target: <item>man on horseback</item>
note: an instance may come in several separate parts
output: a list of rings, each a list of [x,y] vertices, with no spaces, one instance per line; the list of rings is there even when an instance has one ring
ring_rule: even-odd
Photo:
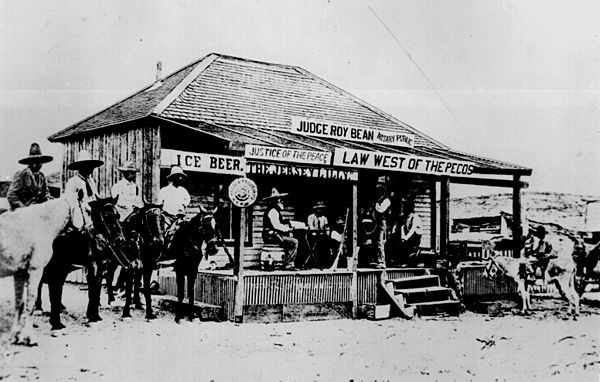
[[[40,147],[37,143],[32,143],[28,156],[18,161],[18,163],[27,165],[28,167],[16,173],[8,190],[7,199],[10,205],[11,209],[15,209],[45,202],[51,198],[47,185],[45,176],[41,171],[42,165],[53,160],[53,156],[42,155]]]
[[[122,175],[122,179],[115,183],[111,189],[111,194],[113,198],[118,197],[116,207],[120,217],[120,221],[122,222],[133,212],[134,208],[139,208],[143,207],[140,191],[135,182],[138,170],[135,164],[130,161],[126,161],[119,169]]]
[[[541,272],[541,275],[543,275],[550,259],[554,257],[552,245],[547,241],[545,239],[547,232],[544,226],[540,225],[530,234],[525,243],[523,252],[528,269],[528,271],[535,276],[535,268],[540,268]]]
[[[190,196],[186,189],[182,186],[186,176],[181,167],[177,166],[173,166],[170,173],[167,177],[168,185],[160,189],[158,199],[158,204],[162,206],[163,215],[165,219],[166,228],[166,242],[169,243],[170,239],[185,216],[185,209],[189,204],[191,200]]]
[[[70,194],[77,198],[81,195],[82,197],[81,201],[84,208],[89,208],[89,202],[98,199],[98,194],[97,187],[92,177],[93,172],[95,168],[102,166],[104,162],[100,160],[92,159],[90,154],[86,149],[79,152],[76,160],[68,165],[66,169],[74,170],[78,172],[78,173],[69,179],[65,186],[65,194]],[[86,221],[86,227],[90,229],[92,222],[90,221]]]

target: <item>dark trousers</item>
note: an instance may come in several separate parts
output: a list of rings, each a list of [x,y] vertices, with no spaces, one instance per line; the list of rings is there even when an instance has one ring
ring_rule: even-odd
[[[420,262],[417,253],[421,243],[421,239],[422,235],[414,234],[407,240],[401,241],[399,240],[389,245],[387,249],[387,255],[391,262],[396,265],[401,265],[405,264],[409,266],[416,266]]]
[[[283,268],[289,268],[295,266],[294,262],[296,258],[298,247],[298,240],[292,237],[282,235],[273,231],[271,231],[264,234],[263,237],[264,242],[268,244],[277,244],[281,246],[284,250]]]

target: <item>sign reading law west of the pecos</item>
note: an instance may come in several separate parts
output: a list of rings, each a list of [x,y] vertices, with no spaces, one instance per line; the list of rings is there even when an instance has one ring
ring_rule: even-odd
[[[241,177],[236,179],[232,181],[228,189],[228,193],[229,197],[233,204],[237,206],[242,208],[247,207],[251,205],[255,202],[257,198],[258,190],[256,183],[250,179],[245,177]]]

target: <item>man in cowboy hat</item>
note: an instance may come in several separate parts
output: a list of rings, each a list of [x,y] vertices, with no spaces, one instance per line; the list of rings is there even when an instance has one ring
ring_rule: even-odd
[[[8,190],[7,199],[12,209],[14,209],[44,202],[51,198],[49,192],[44,174],[40,171],[43,164],[53,160],[52,156],[42,155],[40,147],[37,143],[32,143],[29,152],[29,156],[17,161],[21,164],[28,165],[25,169],[19,171],[14,175],[13,180]]]
[[[391,201],[386,189],[384,177],[380,177],[376,186],[375,195],[375,202],[373,206],[373,212],[376,222],[376,228],[374,234],[375,263],[371,264],[376,268],[383,269],[386,267],[385,256],[385,246],[387,238],[387,220],[390,213]]]
[[[323,201],[319,200],[313,207],[313,213],[310,214],[307,219],[307,225],[310,232],[310,236],[313,248],[319,262],[323,265],[327,262],[331,256],[331,247],[328,236],[329,230],[329,225],[328,220],[324,213],[327,207]]]
[[[265,243],[276,244],[283,246],[285,254],[283,261],[284,265],[284,269],[296,270],[294,262],[297,254],[298,244],[298,239],[288,236],[293,228],[289,221],[283,219],[282,214],[284,208],[283,201],[283,197],[287,196],[287,193],[279,193],[274,187],[270,196],[263,199],[269,202],[270,206],[266,210],[263,217],[263,239]]]
[[[135,207],[139,208],[143,206],[140,190],[139,189],[135,182],[138,170],[135,164],[131,161],[126,161],[119,169],[123,177],[111,187],[111,194],[113,198],[118,197],[116,208],[119,213],[121,222],[132,213]]]
[[[102,166],[105,163],[101,160],[93,159],[87,150],[81,150],[78,154],[76,160],[68,165],[66,169],[77,171],[77,174],[71,177],[67,182],[65,186],[65,195],[72,195],[76,198],[81,197],[82,204],[88,208],[89,208],[89,202],[98,199],[98,192],[97,187],[92,177],[95,168]],[[86,224],[91,225],[91,221]]]
[[[392,263],[410,266],[416,266],[421,262],[418,252],[421,243],[422,233],[422,222],[419,216],[415,211],[414,201],[408,200],[402,203],[402,215],[397,224],[393,227],[391,235],[392,238],[388,244],[388,256]]]
[[[185,214],[185,209],[189,204],[191,200],[188,191],[183,187],[183,183],[186,176],[181,167],[177,166],[172,166],[170,173],[167,177],[168,185],[159,190],[158,204],[161,204],[168,225],[169,225],[176,221],[178,217]]]
[[[552,245],[546,240],[547,231],[544,226],[540,225],[534,229],[526,240],[523,251],[524,255],[524,259],[528,265],[529,271],[535,275],[534,269],[539,267],[542,275],[543,275],[550,259],[555,256]]]

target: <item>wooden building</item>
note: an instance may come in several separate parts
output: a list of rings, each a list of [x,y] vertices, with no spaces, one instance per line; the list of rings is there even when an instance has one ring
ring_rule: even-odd
[[[66,167],[83,148],[106,163],[95,172],[101,194],[107,194],[119,177],[118,168],[125,160],[132,160],[141,168],[137,180],[146,201],[155,201],[171,165],[180,164],[188,175],[186,187],[193,197],[189,213],[197,213],[200,203],[209,207],[219,204],[218,222],[233,251],[235,236],[246,238],[237,250],[243,261],[240,269],[256,267],[262,245],[262,215],[266,205],[261,200],[270,194],[272,186],[288,194],[286,215],[303,222],[318,199],[327,203],[330,221],[337,216],[350,215],[348,255],[354,262],[358,246],[357,215],[372,203],[376,181],[383,176],[387,179],[395,215],[402,200],[413,200],[424,225],[422,246],[443,256],[447,250],[450,229],[448,208],[450,183],[508,187],[513,190],[514,232],[520,232],[520,191],[524,184],[520,177],[532,174],[528,168],[456,151],[397,119],[299,67],[260,62],[217,54],[209,54],[97,113],[49,137],[50,141],[64,143],[63,182],[73,175]],[[350,303],[354,313],[359,303],[373,301],[376,278],[372,270],[359,270],[351,265],[347,272],[326,272],[300,277],[296,274],[247,275],[245,286],[243,275],[205,271],[201,273],[198,294],[203,302],[224,306],[229,319],[240,317],[240,309],[281,304]],[[258,184],[258,202],[244,210],[242,218],[227,196],[228,185],[239,176],[247,176]],[[269,294],[275,284],[281,293]],[[412,274],[409,270],[396,270],[398,274]]]

